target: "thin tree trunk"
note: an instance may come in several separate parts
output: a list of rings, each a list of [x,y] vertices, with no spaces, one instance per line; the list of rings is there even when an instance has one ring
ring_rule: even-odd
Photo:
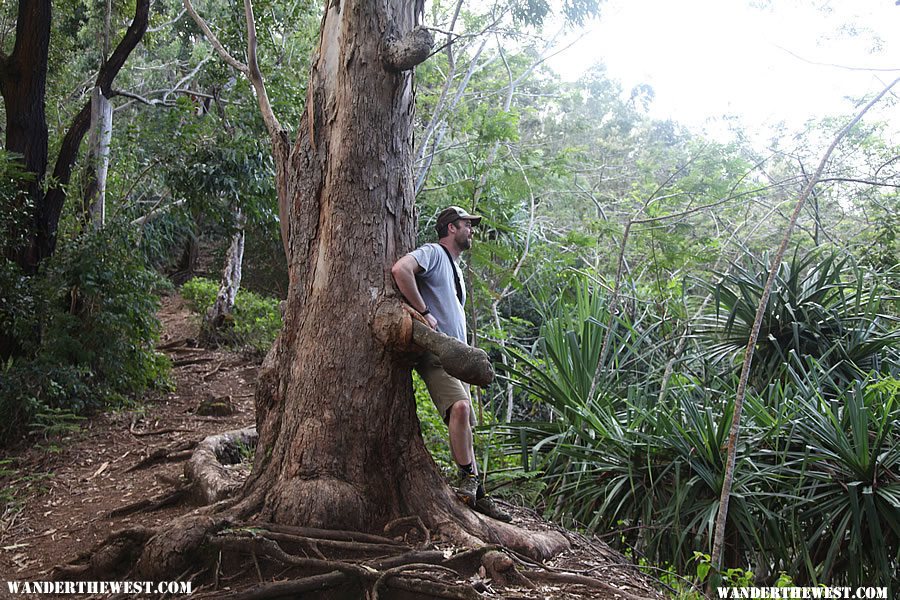
[[[823,155],[816,170],[807,183],[799,197],[776,254],[773,258],[768,277],[757,310],[747,345],[735,399],[731,428],[729,434],[723,482],[715,524],[715,528],[711,558],[717,573],[721,572],[729,502],[732,490],[736,460],[737,442],[740,430],[740,419],[755,348],[774,281],[782,262],[794,228],[807,199],[811,194],[832,154],[839,143],[870,109],[900,81],[899,77],[888,85],[853,118],[835,137]],[[708,592],[711,595],[715,577],[711,577]]]
[[[236,296],[240,288],[242,272],[242,265],[245,241],[244,217],[240,209],[236,209],[235,221],[237,227],[233,235],[226,257],[225,264],[216,299],[212,307],[207,312],[205,319],[205,325],[212,330],[220,328],[229,320],[234,310]]]
[[[83,194],[84,213],[87,220],[95,230],[101,228],[105,222],[105,199],[112,128],[112,107],[110,102],[103,94],[99,87],[94,87],[91,98],[91,119],[89,145],[86,168],[86,178]]]

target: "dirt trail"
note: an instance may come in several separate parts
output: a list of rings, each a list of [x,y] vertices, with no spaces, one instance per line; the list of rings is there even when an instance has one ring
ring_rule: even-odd
[[[159,316],[163,327],[160,345],[173,361],[172,376],[176,391],[148,399],[133,409],[98,415],[86,421],[78,432],[2,458],[12,459],[17,475],[0,478],[0,490],[16,494],[18,505],[10,506],[0,517],[0,581],[45,580],[49,569],[90,548],[117,529],[137,525],[158,526],[187,511],[184,503],[152,512],[109,518],[109,512],[141,500],[155,497],[174,489],[182,473],[184,461],[162,462],[138,470],[128,471],[157,448],[174,447],[201,440],[207,435],[254,424],[253,396],[258,364],[232,351],[191,348],[199,330],[197,316],[192,315],[179,295],[164,296]],[[230,398],[235,413],[228,416],[203,416],[196,413],[203,400]]]

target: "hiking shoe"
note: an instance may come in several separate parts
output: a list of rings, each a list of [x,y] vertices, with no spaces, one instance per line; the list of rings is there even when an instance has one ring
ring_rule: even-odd
[[[510,522],[512,519],[512,515],[504,510],[489,496],[485,495],[476,501],[474,508],[475,510],[492,518],[504,522]]]
[[[463,502],[472,508],[475,508],[476,504],[477,490],[479,485],[479,481],[477,475],[461,474],[457,482],[456,493]]]

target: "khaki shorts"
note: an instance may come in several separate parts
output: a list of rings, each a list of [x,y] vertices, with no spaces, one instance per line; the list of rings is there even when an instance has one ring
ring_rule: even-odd
[[[426,353],[416,366],[416,370],[424,381],[434,404],[444,421],[448,422],[450,409],[456,402],[463,401],[469,402],[470,424],[473,428],[476,424],[474,411],[471,401],[470,386],[462,381],[451,376],[443,369],[437,356],[431,353]]]

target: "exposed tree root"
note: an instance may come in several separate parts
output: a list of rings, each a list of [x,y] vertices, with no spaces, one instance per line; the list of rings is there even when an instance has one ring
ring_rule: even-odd
[[[411,525],[415,525],[421,534],[423,539],[419,543],[425,547],[429,546],[431,542],[431,536],[429,531],[422,520],[420,516],[413,516],[396,519],[385,525],[384,530],[386,534],[396,531],[404,526]],[[410,534],[408,531],[404,536],[405,541],[409,539]]]
[[[144,545],[156,532],[152,529],[141,527],[135,527],[116,531],[90,551],[82,553],[71,563],[54,568],[51,573],[51,579],[59,581],[80,579],[89,577],[96,573],[101,573],[108,577],[114,575],[127,573],[140,555]]]
[[[244,523],[236,526],[241,527],[256,527],[270,532],[289,534],[322,540],[329,540],[351,542],[366,542],[374,544],[388,544],[401,545],[390,538],[361,532],[333,530],[283,525],[272,523]]]
[[[267,600],[277,598],[290,598],[305,592],[318,591],[342,585],[349,581],[348,577],[340,570],[295,580],[261,584],[251,589],[229,595],[224,595],[218,591],[214,592],[208,597],[212,597],[224,600]],[[194,598],[203,598],[201,594]]]
[[[150,512],[176,504],[186,498],[192,490],[192,485],[181,485],[175,489],[171,490],[151,499],[143,499],[128,505],[110,511],[107,515],[109,518],[125,516],[141,512]]]
[[[255,447],[257,438],[255,426],[243,429],[230,431],[205,438],[196,446],[189,461],[185,466],[185,475],[194,485],[197,496],[206,504],[215,503],[231,495],[244,483],[245,477],[224,466],[241,463],[241,450]]]
[[[640,600],[638,596],[598,579],[579,574],[532,569],[519,571],[515,563],[523,562],[500,546],[490,545],[456,552],[418,547],[377,535],[249,522],[235,523],[223,517],[192,514],[181,518],[159,531],[140,528],[118,531],[98,547],[82,555],[72,564],[56,568],[53,576],[58,579],[93,579],[115,575],[163,581],[171,578],[173,573],[210,573],[205,585],[214,588],[196,593],[197,598],[223,598],[227,600],[262,600],[293,597],[301,593],[345,586],[375,600],[392,590],[401,591],[409,597],[473,600],[480,597],[479,589],[486,589],[477,574],[487,577],[498,588],[532,589],[543,584],[583,586],[629,600]],[[261,579],[254,587],[227,594],[218,589],[220,568],[225,564],[232,568],[250,559]],[[414,518],[404,520],[429,540],[431,535]],[[294,577],[289,581],[261,581],[285,576]]]
[[[103,544],[53,573],[59,579],[108,579],[112,576],[162,582],[179,573],[193,573],[195,586],[206,585],[209,595],[201,589],[196,597],[254,600],[292,597],[298,594],[333,589],[328,597],[362,597],[445,598],[453,600],[472,600],[489,587],[525,590],[546,586],[572,586],[605,596],[636,600],[640,597],[582,573],[543,570],[541,561],[570,547],[570,539],[561,532],[544,527],[532,528],[499,522],[467,509],[438,478],[426,498],[412,500],[405,508],[414,514],[387,522],[383,535],[354,531],[285,525],[258,520],[266,495],[265,487],[247,484],[243,493],[223,499],[241,484],[242,476],[232,474],[224,465],[239,462],[243,450],[256,444],[254,427],[209,437],[198,444],[185,470],[192,487],[205,502],[212,502],[156,531],[138,528],[116,532]],[[166,494],[113,511],[116,516],[160,507],[177,501],[186,493],[187,485]],[[185,444],[157,450],[129,470],[142,468],[184,452]],[[218,585],[230,577],[242,581],[255,571],[260,584],[225,595]]]
[[[481,598],[478,592],[471,586],[463,586],[443,583],[426,579],[418,578],[396,577],[390,580],[390,586],[399,589],[409,592],[420,594],[426,598],[447,598],[453,600],[477,600]]]
[[[503,552],[492,550],[486,553],[482,561],[487,575],[494,581],[502,585],[513,585],[523,587],[533,588],[534,584],[528,579],[519,573],[512,558]]]
[[[180,460],[184,460],[190,457],[192,449],[197,445],[196,441],[180,442],[173,446],[154,449],[147,457],[125,470],[126,473],[146,468],[162,462],[171,462]]]

